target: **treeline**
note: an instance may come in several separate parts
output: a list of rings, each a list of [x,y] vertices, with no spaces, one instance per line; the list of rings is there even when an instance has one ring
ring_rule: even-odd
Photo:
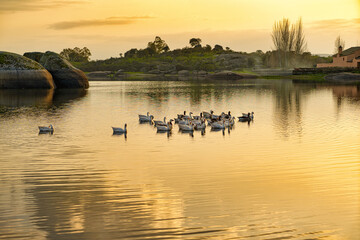
[[[73,62],[75,66],[85,71],[115,71],[120,70],[131,72],[160,73],[175,73],[182,70],[196,71],[239,70],[254,67],[256,61],[251,54],[236,52],[227,47],[224,49],[221,45],[217,44],[213,47],[207,44],[203,46],[201,38],[191,38],[189,41],[189,46],[179,49],[170,50],[168,45],[161,37],[156,36],[154,41],[148,43],[146,48],[140,49],[133,48],[125,52],[125,54],[120,54],[119,58],[112,58],[104,60],[91,61]]]
[[[252,68],[277,68],[314,67],[317,63],[330,62],[331,58],[315,56],[306,51],[306,41],[303,32],[301,19],[295,24],[291,25],[288,19],[284,19],[275,23],[273,28],[272,37],[275,49],[265,53],[261,50],[251,53],[233,51],[228,47],[224,48],[218,44],[213,47],[208,44],[202,46],[202,40],[199,38],[190,38],[188,46],[178,49],[171,50],[168,44],[161,37],[157,36],[142,49],[133,48],[115,58],[114,57],[104,60],[89,61],[92,52],[87,48],[64,49],[60,54],[71,62],[80,69],[87,72],[94,71],[116,71],[120,70],[128,72],[163,73],[176,73],[181,70],[198,71],[202,70],[207,71],[232,70],[237,71]]]

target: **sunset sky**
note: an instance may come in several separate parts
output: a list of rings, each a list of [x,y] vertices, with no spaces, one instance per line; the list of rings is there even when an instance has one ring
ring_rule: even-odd
[[[11,0],[0,0],[0,50],[14,52],[21,54],[28,51],[42,51],[51,50],[59,53],[63,48],[88,47],[92,53],[91,59],[103,59],[118,56],[131,48],[144,48],[148,42],[159,36],[166,41],[171,49],[185,47],[191,37],[200,37],[204,44],[219,44],[237,51],[251,52],[260,49],[264,51],[271,50],[272,46],[270,35],[273,23],[285,17],[294,22],[302,16],[309,51],[315,54],[327,53],[332,54],[334,47],[334,40],[339,34],[346,41],[346,48],[360,45],[360,0],[237,0],[139,0]]]

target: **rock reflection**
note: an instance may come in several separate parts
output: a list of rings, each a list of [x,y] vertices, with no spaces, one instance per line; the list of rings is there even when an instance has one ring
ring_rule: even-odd
[[[83,89],[59,89],[54,92],[53,100],[53,104],[57,106],[61,105],[66,104],[75,100],[80,99],[86,96],[87,94],[87,90]]]
[[[63,89],[59,90],[31,89],[2,89],[0,92],[0,113],[3,113],[2,117],[25,114],[38,114],[43,112],[47,112],[49,109],[54,110],[59,107],[65,106],[67,104],[75,100],[83,98],[87,94],[87,90],[81,89]]]
[[[1,89],[0,92],[0,106],[7,107],[11,107],[34,106],[50,106],[52,103],[53,98],[54,94],[54,90],[53,89],[49,90],[45,89]]]

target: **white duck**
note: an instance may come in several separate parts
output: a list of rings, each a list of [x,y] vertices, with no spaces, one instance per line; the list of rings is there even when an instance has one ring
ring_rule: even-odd
[[[50,123],[49,127],[41,126],[38,127],[40,132],[43,133],[53,133],[54,129],[52,125]]]
[[[116,127],[112,127],[113,131],[113,134],[120,134],[127,133],[127,125],[125,122],[124,129]]]

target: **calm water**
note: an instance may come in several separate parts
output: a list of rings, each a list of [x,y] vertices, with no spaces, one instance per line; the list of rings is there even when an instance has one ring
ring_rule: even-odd
[[[88,91],[61,91],[1,90],[0,96],[0,239],[256,239],[360,239],[360,87],[311,84],[295,84],[290,81],[270,80],[251,81],[204,82],[92,82]],[[230,111],[238,117],[242,112],[255,111],[254,123],[239,123],[230,131],[211,132],[208,127],[204,135],[195,131],[193,135],[179,133],[176,125],[171,135],[157,133],[153,126],[139,123],[136,115],[151,112],[156,119],[171,118],[187,109],[197,115],[200,111],[212,110],[218,113]],[[56,128],[53,135],[38,135],[37,126],[51,124]],[[128,124],[128,136],[112,136],[111,126],[123,127],[124,123]]]

